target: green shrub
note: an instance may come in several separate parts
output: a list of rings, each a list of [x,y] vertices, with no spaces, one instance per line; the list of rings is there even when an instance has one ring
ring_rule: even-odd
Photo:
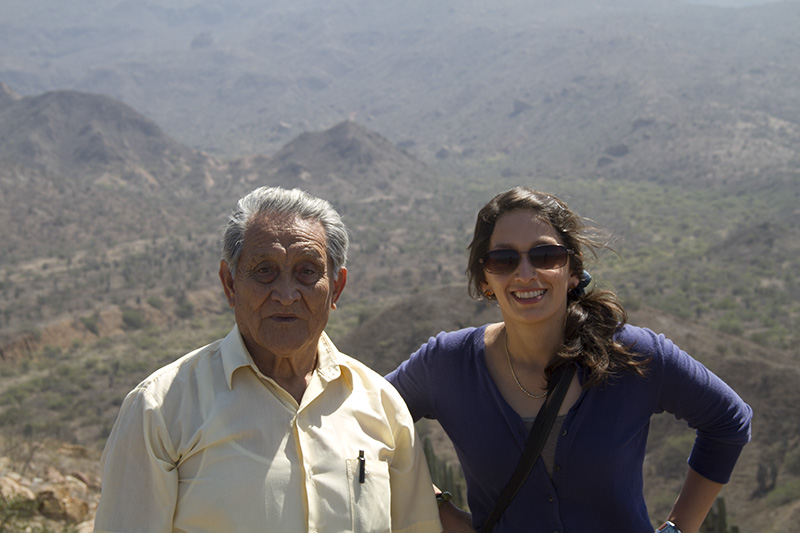
[[[62,350],[60,347],[51,345],[46,345],[43,350],[43,355],[46,359],[55,360],[60,358],[62,354]]]
[[[734,335],[741,335],[744,330],[741,321],[734,315],[729,314],[716,321],[714,327],[722,332]]]
[[[29,500],[22,497],[16,497],[8,500],[0,498],[0,533],[8,533],[24,531],[32,533],[53,533],[57,532],[66,533],[75,533],[77,530],[72,526],[68,524],[60,524],[57,529],[53,529],[46,524],[37,523],[41,520],[36,520],[38,516],[38,503],[34,500]]]
[[[800,446],[796,446],[796,447],[786,453],[784,460],[784,466],[787,472],[792,475],[800,476]]]
[[[20,497],[16,497],[7,501],[0,497],[0,532],[5,533],[5,532],[24,531],[27,525],[36,514],[37,504],[36,500],[30,500]]]
[[[130,308],[125,308],[123,311],[122,318],[125,329],[132,330],[137,330],[142,328],[146,323],[144,314],[141,310]]]
[[[86,329],[95,335],[99,335],[98,323],[99,319],[99,313],[95,313],[88,317],[81,317],[81,321]]]
[[[179,304],[176,310],[176,314],[179,318],[183,319],[187,319],[192,317],[194,313],[194,307],[192,303],[185,299],[182,299]]]
[[[773,507],[777,507],[794,501],[800,500],[800,480],[795,480],[777,487],[768,494],[766,498],[767,504]]]
[[[50,410],[58,411],[62,411],[66,409],[68,405],[68,403],[65,398],[61,395],[57,393],[53,392],[48,392],[42,395],[42,400],[46,408]]]
[[[19,424],[29,416],[26,410],[18,407],[12,407],[0,414],[0,427],[9,426],[14,426]]]

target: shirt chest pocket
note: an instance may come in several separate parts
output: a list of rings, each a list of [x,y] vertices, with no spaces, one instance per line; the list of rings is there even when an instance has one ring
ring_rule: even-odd
[[[347,459],[347,468],[348,484],[350,491],[350,502],[353,532],[391,532],[391,491],[388,462],[371,460]]]

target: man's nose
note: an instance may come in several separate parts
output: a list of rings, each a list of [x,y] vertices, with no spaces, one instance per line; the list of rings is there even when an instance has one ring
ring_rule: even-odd
[[[284,305],[290,305],[298,299],[300,295],[297,285],[297,282],[290,276],[281,274],[275,282],[271,295],[272,299]]]

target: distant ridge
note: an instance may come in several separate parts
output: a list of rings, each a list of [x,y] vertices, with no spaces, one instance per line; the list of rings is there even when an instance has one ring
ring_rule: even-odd
[[[21,98],[18,94],[11,89],[6,83],[0,82],[0,110],[4,109],[15,102]]]
[[[125,104],[105,96],[71,91],[57,91],[19,99],[6,85],[0,89],[0,168],[11,167],[20,170],[26,175],[49,175],[78,180],[82,186],[97,184],[116,187],[129,187],[158,190],[170,181],[178,180],[180,185],[213,185],[210,171],[214,165],[209,157],[181,145],[164,134],[160,127]]]
[[[167,136],[159,126],[127,105],[106,96],[70,91],[57,91],[35,96],[20,97],[4,84],[0,89],[0,225],[3,229],[0,245],[8,258],[25,259],[47,255],[67,256],[81,248],[159,236],[192,221],[191,207],[211,189],[222,175],[219,163],[204,153],[190,149]]]
[[[363,201],[392,197],[409,187],[419,187],[426,182],[428,171],[425,165],[377,133],[352,121],[344,121],[324,131],[303,133],[286,145],[270,158],[260,157],[240,159],[231,164],[231,173],[238,176],[240,181],[287,187],[298,187],[333,200],[356,197]]]
[[[205,223],[214,224],[239,196],[263,184],[300,188],[341,205],[373,203],[372,209],[383,212],[411,209],[410,197],[427,198],[431,173],[425,165],[382,136],[355,122],[344,121],[324,131],[303,133],[272,156],[260,154],[224,162],[173,140],[155,123],[127,105],[107,96],[71,91],[58,91],[20,98],[8,85],[0,85],[0,223],[5,230],[0,244],[10,257],[28,258],[43,254],[60,254],[101,241],[117,243],[160,235],[171,227],[196,226],[194,211],[206,209]],[[350,217],[351,224],[371,214],[370,210]],[[114,224],[103,218],[113,213]],[[175,199],[184,204],[178,210]]]
[[[363,201],[391,197],[411,187],[418,187],[426,183],[428,171],[425,165],[377,133],[352,121],[344,121],[325,131],[303,133],[272,156],[260,154],[224,162],[185,146],[166,135],[158,125],[125,104],[106,96],[72,91],[58,91],[22,98],[5,84],[0,84],[0,177],[10,169],[27,179],[43,183],[68,180],[72,186],[100,186],[180,195],[241,193],[259,184],[302,188],[333,199],[357,196]]]

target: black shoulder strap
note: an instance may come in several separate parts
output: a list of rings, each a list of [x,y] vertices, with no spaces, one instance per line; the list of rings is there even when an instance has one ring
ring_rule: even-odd
[[[520,488],[527,478],[538,458],[556,419],[561,405],[571,382],[576,369],[574,364],[568,362],[556,369],[550,380],[550,393],[540,409],[535,420],[527,441],[525,449],[514,473],[504,489],[484,525],[481,529],[481,533],[491,533],[494,526],[513,499]]]

